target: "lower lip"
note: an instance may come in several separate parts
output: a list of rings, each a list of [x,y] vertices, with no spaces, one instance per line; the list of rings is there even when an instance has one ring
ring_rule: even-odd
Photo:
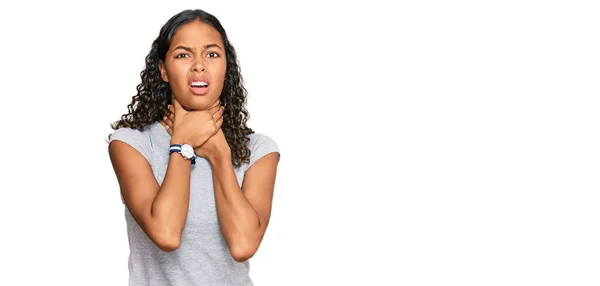
[[[202,87],[204,88],[196,87],[190,87],[191,92],[195,95],[205,95],[208,91],[208,87]]]

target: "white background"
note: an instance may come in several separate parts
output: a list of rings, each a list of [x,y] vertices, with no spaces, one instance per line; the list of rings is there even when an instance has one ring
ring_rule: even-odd
[[[120,118],[134,94],[146,55],[162,24],[177,12],[189,8],[201,8],[219,17],[237,51],[249,93],[250,127],[275,139],[282,152],[271,223],[259,252],[251,261],[251,275],[257,285],[554,285],[600,285],[599,133],[600,11],[591,1],[412,1],[391,4],[375,1],[356,2],[238,3],[222,1],[165,1],[137,4],[96,2],[91,4],[17,1],[0,6],[2,105],[0,205],[1,285],[126,285],[128,245],[119,188],[108,157],[106,138],[111,131],[109,124]]]

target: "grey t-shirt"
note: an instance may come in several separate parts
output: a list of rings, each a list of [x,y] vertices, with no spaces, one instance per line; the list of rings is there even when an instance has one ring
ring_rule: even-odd
[[[198,158],[191,170],[190,200],[188,213],[179,248],[172,252],[165,252],[159,249],[146,235],[133,218],[125,205],[125,214],[130,251],[129,260],[129,285],[253,285],[249,272],[249,260],[241,263],[234,261],[220,229],[216,210],[211,165],[205,158]],[[110,142],[117,140],[127,143],[143,155],[148,161],[159,184],[163,182],[170,157],[169,150],[171,136],[160,123],[156,122],[140,131],[128,128],[120,128],[111,135]],[[255,133],[249,135],[250,140],[249,144],[251,152],[250,161],[234,169],[238,182],[241,187],[245,173],[252,164],[263,156],[272,152],[279,152],[278,146],[274,140],[263,134]]]

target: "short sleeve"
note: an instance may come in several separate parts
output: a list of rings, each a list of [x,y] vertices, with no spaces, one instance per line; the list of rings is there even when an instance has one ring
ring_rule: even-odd
[[[266,155],[274,152],[278,153],[278,163],[281,156],[278,144],[270,137],[266,135],[262,134],[256,134],[256,138],[251,146],[251,150],[250,159],[248,164],[248,168],[255,162]]]
[[[118,140],[124,142],[132,147],[145,157],[148,162],[152,162],[151,159],[151,145],[148,137],[144,135],[141,131],[135,129],[129,128],[119,128],[110,136],[109,141],[109,146],[112,141]]]

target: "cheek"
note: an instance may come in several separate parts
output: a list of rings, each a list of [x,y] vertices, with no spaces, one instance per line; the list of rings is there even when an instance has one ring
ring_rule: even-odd
[[[220,66],[218,72],[217,71],[217,76],[221,84],[223,84],[226,77],[226,66],[224,65],[222,66]]]
[[[172,87],[183,86],[187,86],[187,69],[186,67],[179,64],[180,65],[175,65],[171,67],[168,71],[169,78],[170,84]]]
[[[173,77],[181,77],[182,73],[184,76],[185,74],[188,70],[188,65],[190,64],[187,64],[183,61],[173,61],[167,70]]]

